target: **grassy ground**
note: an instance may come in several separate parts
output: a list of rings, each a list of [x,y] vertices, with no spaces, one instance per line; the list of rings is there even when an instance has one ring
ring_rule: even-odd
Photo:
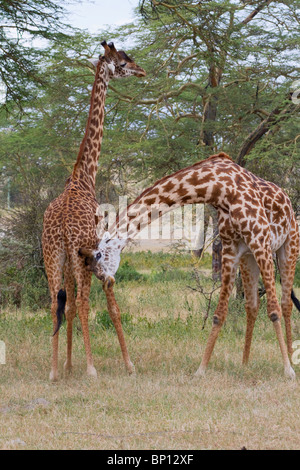
[[[299,398],[299,381],[291,382],[284,378],[280,353],[271,323],[266,317],[264,299],[255,330],[250,365],[244,369],[241,365],[245,320],[242,302],[232,299],[227,322],[220,335],[206,376],[198,380],[193,375],[199,365],[211,324],[211,317],[202,331],[206,302],[199,294],[186,287],[194,285],[188,270],[188,256],[182,258],[163,255],[150,256],[134,254],[124,257],[121,278],[115,290],[122,312],[128,348],[136,368],[136,376],[130,377],[126,374],[115,332],[107,314],[104,296],[97,281],[93,281],[90,329],[92,347],[98,379],[87,379],[86,374],[85,357],[79,321],[75,321],[73,355],[74,368],[72,376],[64,377],[63,368],[66,352],[65,324],[61,328],[59,369],[62,378],[54,385],[48,381],[51,349],[51,322],[48,309],[36,312],[8,309],[1,312],[0,339],[6,343],[6,365],[0,365],[0,449],[239,449],[244,446],[249,449],[300,449]],[[300,339],[300,317],[295,310],[293,316],[293,339]],[[300,368],[294,365],[299,380]],[[204,278],[203,282],[209,287],[209,281]]]

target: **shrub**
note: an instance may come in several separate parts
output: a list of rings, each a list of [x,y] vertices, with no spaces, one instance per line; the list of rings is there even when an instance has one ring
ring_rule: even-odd
[[[113,328],[114,328],[114,326],[109,314],[110,313],[106,310],[99,312],[96,313],[95,321],[96,325],[100,327],[103,330],[109,330]],[[133,323],[132,319],[132,315],[128,313],[121,313],[121,321],[123,329],[127,331],[132,329]]]
[[[138,272],[134,267],[134,266],[127,261],[125,261],[120,267],[117,272],[115,278],[117,282],[136,281],[145,280],[146,276]]]

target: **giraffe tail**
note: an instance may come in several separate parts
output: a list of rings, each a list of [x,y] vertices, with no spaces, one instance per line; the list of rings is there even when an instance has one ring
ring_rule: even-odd
[[[64,313],[65,313],[66,295],[66,291],[62,289],[58,291],[57,298],[57,309],[56,314],[57,320],[57,324],[55,332],[54,331],[53,336],[55,336],[59,330],[61,326]]]
[[[295,295],[294,291],[292,290],[291,294],[291,298],[296,308],[300,311],[300,302]]]

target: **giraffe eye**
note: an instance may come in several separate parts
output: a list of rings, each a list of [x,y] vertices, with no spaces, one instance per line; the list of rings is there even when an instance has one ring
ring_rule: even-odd
[[[102,255],[100,252],[96,254],[96,260],[98,261],[102,256]]]
[[[119,65],[124,68],[126,65],[126,63],[122,64]]]

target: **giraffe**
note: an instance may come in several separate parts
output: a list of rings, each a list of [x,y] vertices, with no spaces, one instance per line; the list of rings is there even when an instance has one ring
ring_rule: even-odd
[[[289,359],[292,349],[291,321],[292,299],[297,306],[292,288],[297,258],[299,251],[299,230],[290,200],[284,191],[274,184],[256,176],[238,165],[226,154],[222,152],[163,178],[147,189],[121,214],[117,218],[114,224],[99,243],[97,250],[87,250],[86,257],[89,263],[95,262],[95,267],[101,275],[113,279],[119,260],[120,254],[129,239],[133,239],[149,223],[166,212],[184,204],[201,203],[211,204],[217,209],[219,230],[222,241],[222,282],[218,304],[213,316],[213,323],[201,363],[195,375],[204,375],[220,330],[227,316],[229,299],[234,283],[237,267],[240,264],[245,295],[245,304],[247,321],[243,359],[244,364],[248,363],[253,330],[259,307],[258,282],[261,273],[267,296],[267,313],[274,326],[281,352],[286,376],[294,378],[295,374]],[[277,255],[280,271],[282,292],[281,307],[276,297],[273,254]],[[282,313],[285,321],[287,344],[285,343],[281,327]],[[159,210],[153,211],[153,206]]]
[[[79,254],[79,249],[83,244],[91,248],[97,246],[98,240],[96,233],[96,228],[100,218],[95,215],[98,205],[95,192],[95,181],[103,134],[104,111],[105,99],[110,78],[120,78],[132,76],[142,77],[146,75],[145,71],[140,67],[123,51],[117,51],[113,43],[107,44],[105,40],[102,44],[105,54],[93,63],[96,68],[95,79],[91,95],[90,108],[85,132],[71,176],[67,179],[63,193],[52,202],[46,210],[44,216],[42,240],[44,261],[51,295],[51,311],[53,322],[52,357],[52,366],[50,374],[50,380],[54,381],[58,380],[58,332],[61,322],[60,317],[66,304],[67,336],[67,359],[65,363],[65,370],[70,371],[72,367],[72,327],[77,308],[81,323],[86,354],[88,375],[96,377],[97,373],[93,364],[88,327],[89,297],[92,273],[84,258]],[[109,310],[117,327],[117,331],[125,362],[129,372],[133,372],[133,366],[128,355],[117,309],[112,286],[107,284],[104,288],[108,303]],[[77,294],[75,299],[75,284],[77,288]],[[63,282],[65,290],[60,290]]]

